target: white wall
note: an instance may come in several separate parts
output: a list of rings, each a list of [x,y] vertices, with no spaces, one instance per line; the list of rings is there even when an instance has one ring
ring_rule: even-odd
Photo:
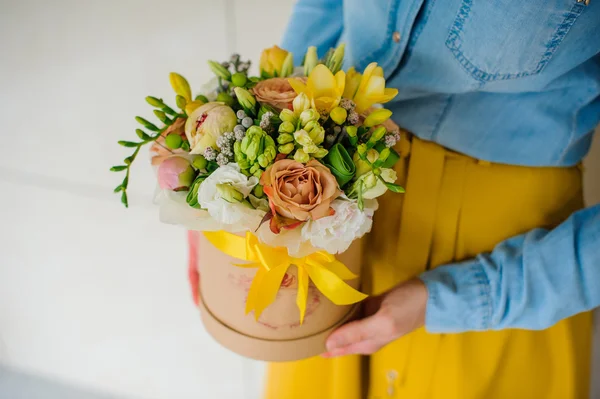
[[[240,358],[217,346],[204,331],[188,292],[186,276],[186,244],[183,230],[160,224],[151,202],[153,176],[144,159],[133,169],[129,210],[125,210],[111,192],[121,177],[106,171],[127,154],[115,141],[133,136],[135,114],[152,116],[142,97],[149,94],[172,99],[167,74],[173,70],[183,73],[195,86],[207,77],[206,59],[222,59],[238,49],[257,60],[259,49],[278,42],[293,0],[177,0],[98,0],[0,0],[0,116],[4,149],[0,161],[0,364],[91,390],[137,399],[256,398],[261,388],[261,364]],[[600,199],[600,184],[596,183],[595,201]],[[600,145],[596,146],[596,158],[600,161]]]

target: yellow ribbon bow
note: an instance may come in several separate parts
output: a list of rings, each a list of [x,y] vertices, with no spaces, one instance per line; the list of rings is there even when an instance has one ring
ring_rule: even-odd
[[[300,322],[303,323],[306,309],[309,281],[309,277],[319,291],[337,305],[347,305],[359,302],[368,296],[356,290],[343,281],[358,277],[342,263],[336,260],[334,256],[324,251],[319,251],[304,257],[296,258],[289,256],[286,247],[273,247],[263,244],[251,232],[247,232],[245,237],[222,231],[215,232],[204,232],[205,237],[218,249],[231,257],[250,262],[246,264],[236,264],[236,266],[247,268],[258,268],[257,272],[251,284],[246,303],[246,314],[254,310],[257,321],[262,312],[275,300],[278,290],[286,272],[291,265],[297,265],[298,287],[296,303],[300,311]]]

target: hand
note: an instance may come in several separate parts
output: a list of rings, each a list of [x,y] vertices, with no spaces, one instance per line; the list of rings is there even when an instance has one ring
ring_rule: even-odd
[[[188,278],[193,298],[194,303],[198,306],[199,302],[199,273],[197,267],[198,240],[199,236],[198,232],[190,230],[188,233]]]
[[[365,308],[367,317],[361,320],[351,322],[341,327],[332,333],[327,340],[326,344],[328,352],[322,355],[327,358],[353,354],[372,354],[391,342],[424,325],[425,319],[425,313],[428,295],[427,290],[423,282],[418,279],[412,279],[395,287],[389,291],[377,297],[370,298],[366,301]]]

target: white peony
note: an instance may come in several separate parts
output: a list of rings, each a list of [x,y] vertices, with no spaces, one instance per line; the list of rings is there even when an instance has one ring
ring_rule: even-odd
[[[241,223],[250,228],[257,226],[265,212],[260,210],[254,209],[248,202],[229,202],[222,198],[217,187],[218,184],[228,184],[247,198],[250,194],[252,190],[258,183],[258,178],[254,176],[248,177],[241,173],[238,164],[231,163],[220,167],[216,170],[200,184],[198,191],[198,202],[202,208],[206,210],[217,222],[229,225]]]
[[[320,248],[332,254],[341,253],[348,249],[352,242],[370,231],[372,226],[372,217],[378,206],[377,200],[365,200],[364,206],[364,211],[359,210],[357,202],[343,198],[334,200],[331,205],[335,212],[334,215],[321,218],[317,220],[308,221],[302,228],[301,234],[303,240],[309,241],[315,248]]]

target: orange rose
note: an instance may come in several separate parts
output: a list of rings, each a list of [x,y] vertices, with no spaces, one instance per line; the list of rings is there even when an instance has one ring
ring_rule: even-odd
[[[264,191],[269,199],[269,203],[273,216],[271,220],[271,230],[276,234],[280,232],[280,228],[296,228],[300,223],[309,219],[316,220],[334,213],[330,203],[341,194],[337,181],[328,168],[315,160],[311,160],[305,165],[290,159],[285,159],[276,162],[272,165],[262,174],[260,182],[263,186]]]
[[[292,102],[297,95],[286,78],[271,78],[258,82],[252,90],[258,102],[272,106],[280,111],[284,109],[292,109]]]

